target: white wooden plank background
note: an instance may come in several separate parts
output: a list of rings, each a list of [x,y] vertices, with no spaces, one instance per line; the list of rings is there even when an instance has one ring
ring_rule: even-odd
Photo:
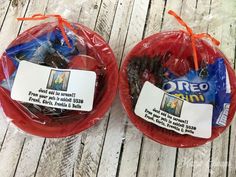
[[[125,114],[117,96],[109,111],[104,115],[104,119],[93,127],[77,135],[61,139],[47,139],[28,135],[20,132],[11,124],[9,124],[3,113],[0,119],[0,177],[125,177],[187,177],[191,176],[212,177],[236,177],[236,119],[232,124],[221,136],[214,141],[200,147],[188,149],[178,149],[161,145],[143,136],[141,132],[134,127]],[[122,64],[122,60],[132,47],[143,38],[160,31],[182,28],[166,13],[170,8],[180,14],[196,32],[209,32],[222,42],[220,47],[230,60],[235,68],[236,53],[236,42],[235,38],[236,32],[236,0],[230,0],[107,0],[89,0],[85,1],[59,0],[0,0],[0,52],[4,51],[8,44],[20,33],[39,22],[17,22],[15,17],[30,16],[35,13],[51,14],[60,12],[71,20],[80,22],[100,33],[113,49],[119,66]],[[214,18],[212,24],[210,20],[203,21],[209,15]],[[201,25],[196,25],[193,21],[199,21]],[[63,9],[62,3],[66,4]],[[226,17],[222,18],[223,13]]]

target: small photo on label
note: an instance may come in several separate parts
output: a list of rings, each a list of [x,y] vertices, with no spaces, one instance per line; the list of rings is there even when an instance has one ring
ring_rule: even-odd
[[[52,69],[50,73],[49,79],[48,80],[47,89],[55,90],[60,91],[67,91],[69,79],[70,77],[70,71],[64,71],[56,70]]]
[[[182,109],[183,104],[183,100],[179,99],[175,97],[165,93],[162,100],[161,104],[161,108],[160,108],[161,110],[170,114],[174,116],[180,117]]]

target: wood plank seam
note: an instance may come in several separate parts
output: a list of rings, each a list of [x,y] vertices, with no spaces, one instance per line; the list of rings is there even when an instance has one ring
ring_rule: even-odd
[[[210,154],[209,167],[209,173],[208,177],[211,177],[211,173],[210,173],[212,169],[211,170],[212,166],[212,157],[213,147],[213,143],[211,141],[211,147]]]
[[[102,143],[101,154],[99,158],[97,172],[96,173],[96,177],[98,177],[98,174],[100,165],[103,152],[104,144],[105,144],[105,140],[107,133],[109,122],[110,121],[111,109],[109,111],[108,121],[107,119],[106,126],[104,136],[103,142]]]
[[[41,152],[40,153],[38,162],[35,170],[34,177],[36,177],[36,176],[40,162],[40,161],[43,151],[46,141],[46,139],[45,137],[43,144],[42,149],[41,147]]]
[[[100,13],[103,1],[104,0],[101,0],[100,6],[99,7],[98,14],[96,18],[95,24],[93,30],[95,30],[96,26],[97,22],[98,24],[98,19],[100,18],[98,18]]]
[[[96,177],[98,177],[99,168],[101,163],[102,153],[103,155],[103,150],[105,142],[105,140],[107,133],[109,122],[110,121],[111,109],[109,111],[108,121],[107,119],[106,126],[104,136],[103,142],[102,143],[101,154],[99,158],[97,172],[96,173]]]
[[[0,146],[0,152],[1,152],[3,144],[4,144],[6,137],[9,127],[9,122],[6,129],[3,139],[3,140]]]
[[[68,172],[68,170],[72,170],[72,174],[74,170],[71,165],[73,165],[78,155],[75,148],[76,148],[76,145],[79,146],[82,144],[80,139],[76,136],[72,136],[71,138],[67,139],[65,149],[62,153],[62,159],[61,163],[59,167],[61,169],[59,175],[62,176],[66,176],[66,175]],[[72,163],[68,163],[71,161],[72,161]]]
[[[103,30],[103,29],[106,25],[106,21],[105,20],[104,22],[105,18],[101,18],[101,23],[96,23],[95,27],[96,31],[100,33],[100,34],[104,34],[102,33],[105,32],[105,37],[106,35],[105,40],[109,42],[109,38],[112,30],[109,31],[109,33],[106,33],[108,32]],[[116,4],[115,8],[115,12],[113,16],[112,24],[113,26],[114,19],[118,4],[119,0],[116,0],[117,4],[116,2],[115,6]],[[104,2],[104,0],[102,0],[101,7],[103,4],[106,8],[106,4],[102,2]],[[112,25],[111,28],[112,29]],[[99,15],[98,16],[99,18]]]
[[[141,158],[142,156],[142,151],[141,151],[143,147],[144,136],[142,136],[141,141],[140,149],[139,153],[140,151],[138,161],[137,170],[136,177],[138,177],[140,172],[139,168],[140,169]]]
[[[235,50],[234,54],[235,52],[234,63],[234,69],[236,69],[236,39],[235,41]],[[235,26],[235,28],[236,28],[236,27]]]
[[[147,20],[149,19],[150,15],[150,11],[152,3],[152,0],[150,0],[148,6],[148,8],[146,18],[143,32],[142,37],[143,40],[145,37],[146,32],[147,28]]]
[[[164,20],[166,8],[167,4],[167,0],[165,0],[164,9],[163,7],[162,17],[160,29],[164,28],[163,27]]]
[[[130,16],[129,23],[127,31],[125,38],[124,46],[127,44],[126,43],[128,35],[128,30],[129,32],[131,20],[134,8],[134,5],[133,5],[132,10],[130,11],[132,11]],[[125,47],[124,47],[123,48],[121,56],[121,59],[119,63],[118,64],[119,72],[120,70],[121,66],[124,55]],[[134,0],[133,4],[136,4],[135,3],[136,0]]]
[[[4,22],[5,20],[9,9],[11,4],[11,0],[10,0],[5,14],[3,18],[3,20],[0,27],[0,33],[2,28],[4,24]]]
[[[192,168],[191,173],[191,177],[193,177],[194,171],[194,157],[193,155]]]
[[[176,177],[177,165],[178,158],[179,148],[176,148],[176,155],[175,159],[175,163],[174,167],[175,165],[174,172],[174,177]]]
[[[182,0],[182,2],[180,10],[180,14],[179,14],[181,18],[183,10],[183,6],[184,0]]]
[[[231,140],[230,142],[231,138],[231,125],[229,128],[229,135],[228,144],[228,148],[227,161],[226,173],[226,177],[228,177],[229,173],[229,167],[230,153],[230,146]],[[234,63],[235,65],[235,62]],[[235,67],[234,68],[235,70]]]
[[[24,146],[26,139],[27,138],[24,138],[20,152],[17,162],[16,166],[15,167],[14,174],[13,172],[13,177],[15,177],[15,176],[17,169],[21,156]]]
[[[24,18],[26,16],[29,6],[31,0],[28,0],[28,1],[25,12],[23,16]],[[21,31],[24,21],[21,21],[20,24],[20,26],[17,36],[21,33]],[[16,18],[16,20],[17,20],[17,19]]]

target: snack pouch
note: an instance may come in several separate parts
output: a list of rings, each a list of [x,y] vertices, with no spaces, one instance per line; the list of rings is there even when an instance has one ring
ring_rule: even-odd
[[[212,126],[225,126],[226,124],[230,102],[230,94],[228,90],[228,93],[226,87],[227,81],[227,73],[223,57],[215,60],[213,64],[207,64],[202,68],[197,71],[191,70],[183,76],[179,77],[172,73],[167,69],[164,74],[165,75],[163,84],[162,89],[169,93],[174,95],[180,98],[190,102],[195,103],[212,104],[214,107],[213,111]]]
[[[64,41],[63,37],[60,30],[57,28],[55,28],[54,31],[47,33],[28,42],[17,45],[7,49],[6,52],[7,55],[11,60],[15,66],[17,68],[21,60],[25,60],[36,64],[53,66],[57,68],[67,68],[68,66],[67,64],[73,56],[78,55],[81,53],[81,47],[83,52],[87,49],[82,44],[78,50],[76,46],[79,44],[75,41],[77,41],[76,36],[71,33],[70,34],[67,30],[67,35],[70,43],[72,47],[70,49]],[[4,79],[1,83],[1,87],[2,86],[10,91],[13,84],[17,69],[15,72],[10,75],[8,80]],[[57,57],[57,61],[49,61],[50,58],[51,60],[53,55]],[[45,60],[46,57],[48,61]]]

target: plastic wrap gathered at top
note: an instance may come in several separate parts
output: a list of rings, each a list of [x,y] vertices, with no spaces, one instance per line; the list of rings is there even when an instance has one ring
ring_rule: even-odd
[[[200,34],[194,34],[191,28],[176,14],[172,11],[169,11],[169,14],[173,15],[180,24],[186,28],[186,31],[179,29],[157,33],[144,39],[134,47],[126,57],[122,66],[120,73],[120,77],[119,90],[122,103],[132,123],[148,137],[162,144],[175,147],[192,147],[201,145],[212,140],[218,136],[228,127],[232,120],[236,109],[236,79],[235,74],[227,58],[218,48],[219,42],[208,34],[204,33]],[[147,80],[149,82],[170,94],[189,102],[203,104],[209,104],[213,105],[212,122],[212,133],[210,138],[201,138],[179,133],[162,127],[149,122],[138,116],[135,112],[135,108],[144,84]],[[170,109],[174,109],[176,104],[167,105]],[[199,113],[192,110],[194,115]]]
[[[7,48],[1,57],[0,78],[1,87],[0,88],[0,101],[4,112],[16,126],[29,133],[40,136],[47,137],[63,137],[75,134],[80,132],[91,126],[101,119],[111,104],[116,93],[116,89],[118,81],[118,67],[113,53],[107,43],[103,40],[101,36],[81,24],[75,23],[69,23],[58,15],[47,16],[43,15],[36,15],[30,18],[24,18],[18,20],[42,20],[55,17],[57,21],[44,23],[33,27],[20,34]],[[11,99],[11,91],[19,63],[23,60],[34,63],[39,65],[62,69],[71,69],[92,71],[96,73],[96,80],[93,107],[92,111],[79,111],[56,108],[34,104],[21,102]]]

